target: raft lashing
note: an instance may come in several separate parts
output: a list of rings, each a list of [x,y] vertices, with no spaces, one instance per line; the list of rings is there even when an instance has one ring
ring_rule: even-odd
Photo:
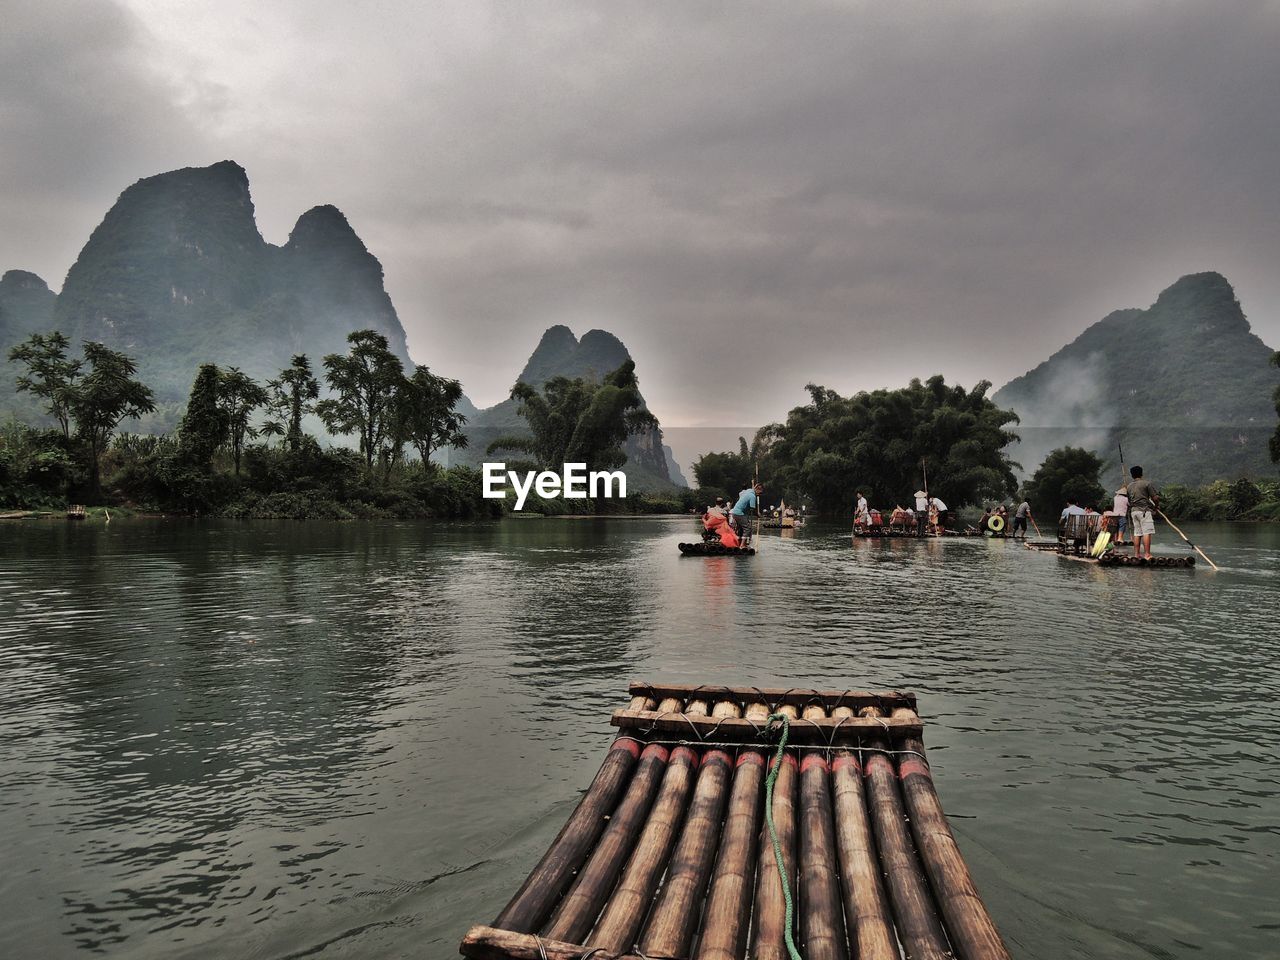
[[[792,935],[804,960],[919,960],[1007,960],[1009,954],[977,892],[936,794],[913,693],[632,684],[630,705],[615,711],[610,722],[620,728],[595,779],[544,856],[491,926],[473,926],[459,946],[464,957],[486,960],[787,960],[784,889],[763,807],[782,723],[769,715],[783,712],[790,718],[789,743],[778,768],[771,810],[794,908]]]

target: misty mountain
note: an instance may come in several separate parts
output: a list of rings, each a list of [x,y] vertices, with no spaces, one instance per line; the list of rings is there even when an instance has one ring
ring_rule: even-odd
[[[1020,414],[1022,441],[1012,453],[1029,475],[1051,449],[1068,444],[1093,449],[1114,466],[1104,480],[1108,486],[1120,478],[1117,443],[1122,443],[1127,464],[1141,463],[1156,482],[1204,483],[1219,478],[1274,475],[1276,469],[1268,457],[1267,440],[1276,425],[1272,394],[1280,374],[1269,362],[1272,351],[1252,331],[1229,282],[1217,272],[1186,275],[1165,290],[1148,309],[1120,309],[1103,318],[1041,364],[994,393],[993,401]]]
[[[579,340],[567,326],[555,325],[547,329],[515,381],[539,388],[555,376],[599,380],[631,358],[627,348],[615,335],[603,330],[590,330]],[[658,429],[643,431],[628,438],[624,448],[628,457],[626,469],[631,486],[637,490],[667,489],[675,483],[687,486],[678,470],[673,474],[669,469],[670,450],[663,445],[662,432]],[[519,402],[510,398],[471,415],[466,430],[470,445],[466,450],[450,452],[450,462],[478,464],[487,459],[486,447],[500,436],[527,433],[526,423],[518,413]]]
[[[301,215],[283,247],[266,243],[257,228],[246,171],[234,162],[223,161],[208,167],[182,169],[143,179],[126,189],[87,240],[56,298],[34,275],[9,271],[0,328],[6,338],[11,327],[59,329],[77,342],[96,339],[137,359],[140,378],[154,389],[163,410],[153,427],[172,427],[201,362],[235,365],[260,380],[276,375],[296,353],[308,353],[317,369],[324,354],[345,351],[348,332],[369,327],[386,335],[394,352],[408,365],[405,333],[383,283],[383,269],[335,206],[318,206]],[[8,278],[16,275],[15,292],[7,292]],[[16,319],[8,320],[11,301]]]

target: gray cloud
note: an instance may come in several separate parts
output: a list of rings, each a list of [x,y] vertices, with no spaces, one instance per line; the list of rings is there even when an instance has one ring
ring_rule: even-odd
[[[499,399],[548,323],[615,331],[637,356],[644,390],[667,423],[751,424],[781,417],[811,379],[848,393],[939,371],[964,382],[1010,379],[1117,306],[1144,306],[1180,274],[1214,268],[1229,276],[1263,339],[1280,341],[1276,261],[1280,197],[1272,182],[1280,138],[1272,103],[1279,79],[1280,10],[1275,3],[1103,5],[600,2],[322,4],[318,2],[186,4],[180,17],[156,0],[134,0],[132,14],[97,7],[97,26],[67,12],[20,25],[18,44],[42,80],[28,90],[4,83],[4,201],[31,204],[22,240],[0,238],[0,265],[31,265],[56,282],[91,225],[126,183],[159,170],[232,156],[248,168],[265,235],[280,241],[302,209],[322,201],[338,204],[382,262],[416,357],[460,377],[481,404]],[[98,109],[49,65],[72,61],[107,109]]]

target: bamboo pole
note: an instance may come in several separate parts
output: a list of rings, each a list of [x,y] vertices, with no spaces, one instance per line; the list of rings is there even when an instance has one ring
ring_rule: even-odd
[[[771,838],[766,824],[760,832],[759,849],[751,957],[755,960],[789,960],[785,944],[785,904]],[[788,752],[783,758],[774,787],[773,806],[772,810],[788,882],[793,893],[797,890],[795,839],[797,769],[795,756]]]
[[[829,719],[826,709],[821,705],[814,702],[804,706],[801,715],[801,719],[816,721]]]
[[[758,750],[745,750],[738,758],[720,849],[708,894],[701,937],[693,960],[741,960],[746,946],[754,877],[755,859],[753,855],[759,827],[764,763],[764,755]]]
[[[611,891],[639,833],[665,771],[669,755],[667,748],[658,744],[650,744],[643,750],[630,785],[590,857],[556,910],[545,932],[546,937],[573,943],[581,943],[593,925]]]
[[[884,738],[870,740],[871,751],[866,762],[866,781],[872,824],[900,939],[910,960],[949,960],[952,956],[920,863],[912,846],[898,784],[897,772],[890,757],[880,751],[888,747]],[[862,716],[875,717],[880,715],[878,708],[868,707],[861,710]]]
[[[581,946],[491,927],[475,926],[468,931],[460,945],[460,954],[473,960],[582,960],[584,950]],[[596,952],[590,960],[646,960],[631,952],[621,954]]]
[[[1156,511],[1175,532],[1204,559],[1215,571],[1219,569],[1201,548],[1190,541],[1182,531],[1157,507]]]
[[[711,713],[712,719],[732,718],[741,717],[742,711],[736,702],[725,699],[715,701]]]
[[[828,762],[818,753],[809,753],[800,762],[800,802],[799,861],[802,877],[800,923],[805,960],[848,960],[848,942],[844,927],[836,860]]]
[[[698,756],[689,747],[677,747],[672,752],[662,784],[635,849],[592,934],[586,942],[591,948],[602,948],[607,952],[622,953],[633,945],[649,907],[681,824],[698,765]]]
[[[644,955],[654,957],[687,957],[718,844],[732,767],[732,759],[724,750],[712,749],[703,754],[697,781],[681,835],[672,854],[663,885],[645,926],[639,949]]]
[[[904,749],[915,753],[899,756],[898,771],[905,803],[916,845],[944,919],[951,942],[962,960],[1010,960],[1010,955],[980,897],[957,844],[934,787],[922,740],[911,738],[903,742]]]
[[[848,750],[836,751],[832,766],[832,781],[836,830],[836,845],[839,857],[845,908],[845,918],[852,954],[859,960],[899,960],[898,945],[867,811],[862,768],[856,754]]]
[[[532,933],[542,926],[592,848],[614,810],[640,755],[640,744],[628,737],[619,737],[613,744],[596,776],[577,807],[540,861],[508,904],[493,922],[494,927],[519,933]]]
[[[671,713],[679,713],[683,712],[683,702],[681,698],[672,696],[667,696],[660,700],[657,707],[657,712],[664,714]]]
[[[705,716],[709,715],[709,705],[707,700],[703,699],[690,699],[686,705],[684,712],[689,715],[696,715]]]

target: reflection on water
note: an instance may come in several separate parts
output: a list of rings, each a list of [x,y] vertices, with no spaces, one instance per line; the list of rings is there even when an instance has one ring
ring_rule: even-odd
[[[0,525],[0,833],[8,868],[0,877],[0,942],[24,956],[235,957],[449,957],[467,924],[490,920],[551,839],[596,768],[610,733],[605,721],[629,679],[907,687],[919,691],[942,796],[993,912],[1018,957],[1262,956],[1276,953],[1280,919],[1273,892],[1280,862],[1280,734],[1272,714],[1280,689],[1273,648],[1280,629],[1280,528],[1205,526],[1193,532],[1223,571],[1099,570],[990,540],[850,542],[846,531],[814,524],[792,536],[768,535],[758,558],[680,558],[675,544],[692,534],[688,520],[519,520],[490,525],[127,522]]]

